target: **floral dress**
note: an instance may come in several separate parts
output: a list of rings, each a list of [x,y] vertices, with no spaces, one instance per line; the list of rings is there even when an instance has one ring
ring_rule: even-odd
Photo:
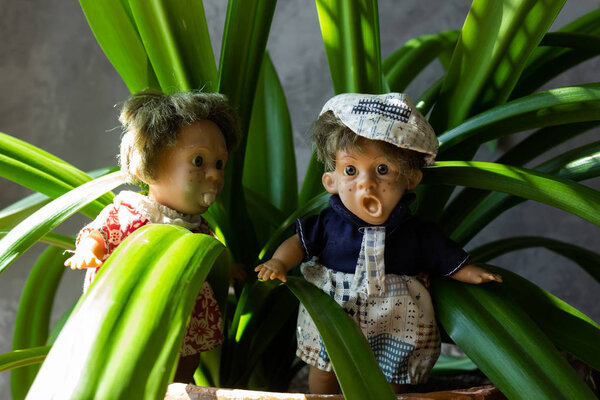
[[[420,277],[425,273],[438,273],[449,277],[467,263],[469,256],[458,245],[442,236],[433,226],[423,223],[410,215],[409,206],[414,199],[414,195],[405,195],[386,223],[380,226],[371,226],[358,218],[345,208],[338,196],[334,195],[330,200],[331,206],[317,216],[297,221],[296,229],[306,258],[300,269],[304,277],[334,299],[358,325],[369,343],[381,369],[389,382],[403,384],[417,384],[426,380],[440,353],[440,341],[430,294]],[[297,324],[298,358],[324,371],[332,371],[330,359],[315,325],[306,309],[301,304]]]
[[[102,211],[97,218],[81,230],[77,239],[77,245],[83,236],[94,230],[99,231],[104,238],[105,248],[105,255],[102,261],[105,261],[121,242],[136,230],[145,225],[152,223],[177,225],[186,228],[195,233],[212,234],[206,221],[199,215],[185,215],[155,202],[142,194],[129,191],[124,191],[115,197],[113,203]],[[223,324],[220,310],[213,291],[209,283],[205,281],[197,298],[184,338],[183,344],[180,352],[181,356],[188,356],[215,348],[223,342]],[[100,268],[87,268],[84,284],[84,294],[98,273]]]

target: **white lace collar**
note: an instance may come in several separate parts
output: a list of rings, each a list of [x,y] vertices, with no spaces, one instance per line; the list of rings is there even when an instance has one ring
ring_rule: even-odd
[[[170,224],[180,226],[192,231],[200,229],[202,224],[206,222],[200,214],[182,214],[170,208],[155,202],[147,196],[140,193],[125,190],[119,193],[114,199],[114,204],[127,203],[143,214],[151,223]]]

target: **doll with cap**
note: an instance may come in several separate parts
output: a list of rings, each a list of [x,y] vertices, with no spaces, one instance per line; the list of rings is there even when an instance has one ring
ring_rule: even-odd
[[[75,252],[64,264],[74,269],[87,269],[84,285],[84,293],[96,276],[103,263],[127,236],[144,225],[153,223],[178,225],[197,233],[212,234],[207,223],[201,215],[212,205],[224,184],[224,170],[229,154],[239,142],[240,132],[237,115],[227,102],[225,97],[219,94],[194,92],[169,95],[153,91],[144,91],[135,94],[124,103],[120,116],[124,131],[120,146],[120,166],[127,180],[133,183],[146,183],[149,189],[147,194],[130,191],[122,191],[115,197],[114,202],[103,210],[95,220],[81,230],[77,238]],[[176,381],[191,381],[199,360],[199,352],[210,350],[223,342],[223,330],[220,311],[212,289],[205,281],[196,302],[180,353]]]
[[[296,221],[296,234],[282,243],[271,259],[255,269],[262,280],[279,279],[285,282],[287,272],[302,262],[301,271],[305,278],[335,299],[359,326],[366,337],[383,373],[397,392],[405,391],[408,385],[425,381],[440,352],[440,340],[430,296],[427,289],[417,276],[432,273],[475,284],[491,281],[502,282],[501,277],[470,263],[468,254],[455,243],[441,235],[435,227],[412,216],[409,207],[416,195],[408,192],[419,184],[422,178],[421,168],[432,163],[437,153],[438,141],[431,127],[404,94],[390,93],[383,95],[345,94],[335,96],[327,102],[312,129],[317,156],[327,167],[321,179],[325,188],[331,194],[330,205],[318,215]],[[310,365],[309,388],[312,393],[338,393],[339,387],[325,348],[318,332],[306,309],[300,305],[297,329],[297,355]]]

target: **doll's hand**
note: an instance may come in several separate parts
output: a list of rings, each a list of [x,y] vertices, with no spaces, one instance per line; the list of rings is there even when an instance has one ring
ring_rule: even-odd
[[[456,280],[467,283],[475,284],[479,284],[492,281],[502,282],[502,278],[501,275],[493,273],[483,268],[477,266],[473,264],[469,264],[461,269],[450,277]]]
[[[72,269],[96,268],[101,266],[103,262],[101,260],[104,255],[104,244],[99,242],[97,238],[89,236],[81,239],[74,254],[70,258],[65,261],[64,265],[68,266]]]
[[[264,280],[264,281],[278,279],[286,283],[286,277],[288,269],[282,261],[274,258],[260,265],[255,268],[255,272],[258,272],[258,278]]]

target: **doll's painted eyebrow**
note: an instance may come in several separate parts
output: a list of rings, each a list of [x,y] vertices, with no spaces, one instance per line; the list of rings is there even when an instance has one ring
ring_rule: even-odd
[[[335,158],[349,158],[356,159],[358,158],[353,155],[352,154],[343,152],[342,154],[341,154],[337,157]]]
[[[223,157],[227,158],[229,153],[226,151],[224,151],[220,153],[216,153],[212,148],[205,146],[188,145],[183,148],[188,151],[190,153],[200,152],[204,152],[208,154],[215,155],[219,157]]]

